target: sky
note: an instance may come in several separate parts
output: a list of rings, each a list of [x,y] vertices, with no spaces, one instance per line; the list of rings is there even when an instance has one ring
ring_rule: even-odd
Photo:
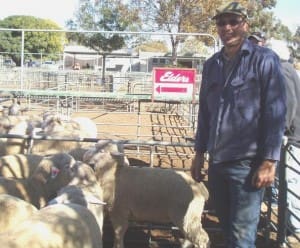
[[[72,18],[76,9],[78,5],[78,0],[0,0],[0,19],[13,15],[29,15],[45,19],[49,19],[54,21],[60,26],[64,28],[67,20]],[[281,20],[284,24],[288,26],[293,33],[296,29],[297,25],[300,26],[300,17],[299,13],[300,7],[300,0],[277,0],[277,5],[275,9],[271,9],[275,12],[276,17]]]

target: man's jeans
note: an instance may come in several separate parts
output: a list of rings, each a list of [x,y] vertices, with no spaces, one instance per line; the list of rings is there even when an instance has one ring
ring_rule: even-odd
[[[258,189],[251,186],[251,179],[255,168],[254,161],[250,159],[244,159],[246,160],[241,160],[215,164],[210,163],[208,173],[208,183],[210,198],[214,204],[217,216],[219,218],[220,224],[224,232],[228,248],[254,248],[257,234],[257,227],[260,216],[260,209],[264,192],[264,189]]]
[[[287,195],[288,210],[293,213],[293,214],[299,218],[300,218],[300,201],[296,196],[289,192],[290,191],[297,195],[299,198],[300,194],[300,163],[299,165],[300,159],[300,148],[297,147],[289,144],[288,148],[288,152],[286,152],[286,163],[288,167],[287,166],[286,173],[286,177],[288,190]],[[293,215],[289,215],[288,222],[288,226],[291,230],[293,232],[300,232],[300,221],[296,219]],[[293,154],[295,158],[292,157]]]

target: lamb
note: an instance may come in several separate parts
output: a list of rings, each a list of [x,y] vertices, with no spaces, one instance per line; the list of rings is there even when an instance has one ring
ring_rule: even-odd
[[[51,137],[72,139],[97,138],[97,131],[96,124],[89,119],[83,117],[72,120],[68,122],[63,121],[61,118],[54,116],[48,116],[44,121],[42,125],[42,131],[36,134]],[[31,152],[35,154],[46,155],[54,154],[58,152],[67,152],[77,148],[88,147],[91,145],[86,142],[70,141],[48,140],[49,141],[41,140],[35,140]]]
[[[65,153],[60,153],[44,159],[40,162],[36,169],[30,177],[26,179],[20,179],[8,178],[0,177],[0,194],[9,194],[17,197],[31,203],[38,208],[45,206],[48,201],[56,196],[56,192],[62,187],[67,185],[71,181],[72,177],[72,167],[75,163],[75,160],[69,155]]]
[[[11,195],[4,194],[0,194],[0,233],[1,233],[9,229],[14,227],[20,223],[22,221],[26,219],[32,215],[37,211],[38,211],[36,207],[29,203]]]
[[[45,120],[40,122],[36,121],[34,122],[27,120],[18,121],[14,126],[6,124],[5,129],[3,126],[3,131],[7,134],[28,135],[33,137],[37,135],[55,138],[68,139],[97,138],[97,131],[96,124],[91,121],[90,119],[82,117],[75,118],[68,122],[64,121],[59,117],[52,115],[51,116],[47,116]],[[10,138],[3,141],[0,145],[0,155],[2,156],[11,154],[28,153],[32,153],[40,155],[50,155],[61,152],[67,152],[73,149],[85,147],[89,147],[91,145],[86,142],[54,140],[35,140],[29,147],[27,140],[15,138]]]
[[[102,248],[99,228],[95,218],[91,212],[85,207],[75,204],[55,204],[41,209],[34,214],[29,218],[22,222],[14,228],[11,229],[6,232],[0,234],[0,241],[1,247],[10,248],[22,248],[26,247],[35,248],[49,247],[62,248]]]
[[[172,223],[178,227],[184,235],[187,242],[191,242],[196,248],[203,248],[209,246],[209,239],[206,231],[202,228],[201,217],[205,202],[208,198],[209,194],[203,183],[198,183],[191,178],[188,174],[168,169],[144,167],[141,168],[124,165],[124,155],[118,152],[118,148],[109,141],[103,141],[96,144],[95,148],[88,150],[84,156],[84,162],[94,166],[96,176],[103,190],[104,195],[103,200],[108,204],[106,205],[114,231],[114,248],[124,248],[123,238],[128,226],[128,220],[131,219],[135,221],[147,221],[156,223]]]
[[[0,176],[5,177],[24,178],[28,178],[33,172],[37,167],[44,157],[39,155],[31,154],[17,154],[15,155],[10,155],[2,156],[0,159]]]
[[[9,116],[5,117],[0,117],[0,134],[24,135],[29,135],[37,128],[41,126],[41,118],[37,117],[25,116]],[[0,156],[23,153],[27,152],[27,141],[22,139],[16,138],[1,138],[0,145]]]
[[[92,168],[88,165],[78,161],[73,168],[73,178],[68,185],[60,189],[57,194],[57,197],[51,200],[48,205],[60,203],[61,204],[71,203],[75,203],[86,207],[92,212],[96,219],[100,229],[99,236],[103,236],[103,205],[106,204],[102,201],[103,197],[103,193],[101,188],[97,180],[94,172]]]
[[[53,115],[47,115],[44,120],[43,124],[42,125],[43,132],[46,134],[51,134],[56,133],[67,132],[68,136],[72,137],[89,138],[97,138],[97,128],[95,123],[90,119],[86,117],[75,117],[68,121],[64,121],[61,116]]]

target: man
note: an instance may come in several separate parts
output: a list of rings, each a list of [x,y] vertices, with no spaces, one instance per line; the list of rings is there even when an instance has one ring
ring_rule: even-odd
[[[249,40],[255,44],[260,46],[264,46],[266,42],[266,39],[264,35],[262,34],[264,33],[258,32],[253,32],[253,34],[252,32],[248,38]]]
[[[255,248],[256,235],[264,189],[273,183],[275,175],[275,165],[280,157],[280,151],[284,129],[286,108],[285,103],[285,91],[279,58],[272,50],[252,44],[247,38],[248,25],[246,9],[237,2],[233,2],[219,9],[213,18],[216,22],[218,34],[223,43],[224,47],[205,62],[203,70],[199,102],[198,124],[195,142],[195,156],[191,169],[192,176],[197,181],[201,180],[201,170],[204,165],[204,155],[207,151],[209,155],[208,182],[210,196],[226,238],[227,247],[234,248]]]
[[[288,234],[296,234],[294,235],[288,235],[287,239],[290,244],[299,243],[298,238],[300,241],[300,221],[293,216],[300,216],[300,201],[299,197],[300,193],[300,163],[299,165],[300,157],[300,100],[299,102],[300,94],[300,80],[296,70],[290,62],[290,52],[286,43],[280,40],[270,39],[267,46],[277,53],[281,61],[283,73],[285,81],[287,101],[286,130],[285,134],[288,138],[288,143],[286,155],[286,163],[288,167],[286,169],[286,177],[288,190],[287,194],[288,214]]]

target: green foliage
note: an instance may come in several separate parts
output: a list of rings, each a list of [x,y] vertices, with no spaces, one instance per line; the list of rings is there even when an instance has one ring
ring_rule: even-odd
[[[34,32],[26,31],[24,37],[24,49],[25,59],[40,58],[41,53],[45,59],[57,60],[62,52],[63,50],[63,45],[65,38],[64,33],[60,32]],[[10,16],[0,21],[0,28],[21,29],[52,29],[59,30],[60,28],[57,24],[49,20],[34,17],[30,16]],[[21,62],[21,41],[22,35],[21,31],[0,31],[0,52],[5,53],[15,61],[18,66]]]
[[[67,25],[71,30],[81,29],[93,31],[134,31],[138,30],[139,25],[137,13],[138,14],[136,9],[129,8],[129,5],[122,3],[125,1],[117,0],[109,0],[111,1],[104,0],[100,1],[88,0],[80,0],[79,8],[74,19],[69,21]],[[109,52],[123,47],[128,37],[124,35],[120,35],[115,33],[103,33],[91,32],[89,33],[84,33],[78,34],[72,33],[68,35],[68,39],[96,50],[100,52]]]

